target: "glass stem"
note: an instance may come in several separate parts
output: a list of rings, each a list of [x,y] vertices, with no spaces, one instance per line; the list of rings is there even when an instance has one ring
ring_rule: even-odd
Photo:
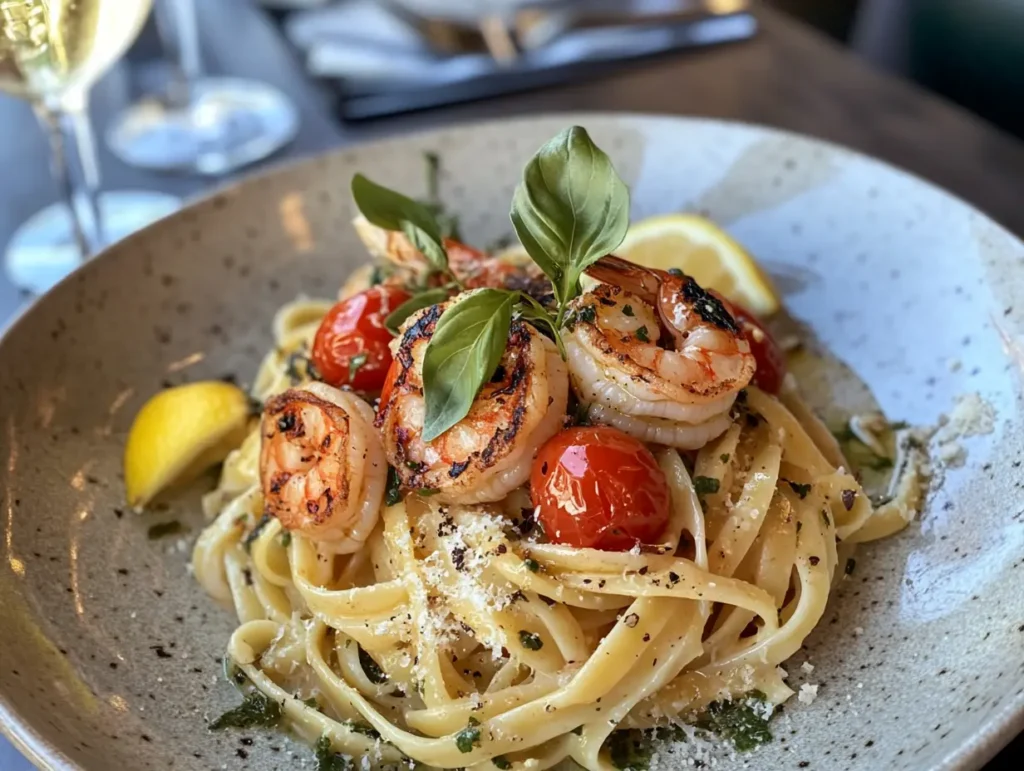
[[[88,100],[86,91],[68,92],[61,100],[61,109],[71,135],[75,143],[81,172],[79,197],[85,202],[92,227],[92,246],[94,252],[106,245],[107,241],[99,205],[99,194],[101,181],[97,147],[88,109]]]
[[[92,252],[91,244],[76,201],[72,170],[72,163],[62,121],[62,112],[52,106],[39,101],[33,105],[36,114],[48,137],[51,147],[51,160],[53,173],[61,199],[68,211],[72,234],[82,262],[88,259]]]
[[[202,74],[202,62],[195,0],[166,0],[170,5],[175,33],[179,68],[184,77],[189,83],[194,83]]]

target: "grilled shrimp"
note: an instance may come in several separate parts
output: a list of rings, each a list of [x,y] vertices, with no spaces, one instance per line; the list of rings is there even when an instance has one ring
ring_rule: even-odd
[[[451,272],[468,289],[489,287],[524,291],[542,302],[551,295],[550,283],[539,267],[531,259],[512,256],[493,256],[450,238],[444,242]],[[408,239],[404,233],[385,230],[374,225],[360,215],[352,222],[358,234],[372,256],[396,267],[402,280],[407,282],[408,275],[421,277],[429,272],[430,266],[426,258]]]
[[[354,395],[317,381],[275,396],[265,404],[261,426],[260,475],[266,513],[278,518],[285,528],[297,531],[337,553],[352,553],[360,548],[376,524],[386,482],[386,464],[380,440],[373,426],[373,410]]]
[[[644,268],[614,257],[604,257],[586,272],[603,283],[573,301],[574,322],[565,340],[572,383],[581,402],[590,404],[589,417],[596,422],[612,425],[644,441],[695,450],[725,431],[729,424],[728,414],[738,392],[750,382],[755,370],[755,359],[737,324],[720,301],[702,289],[692,278]]]
[[[377,425],[381,428],[386,455],[405,488],[436,490],[440,501],[463,504],[498,501],[527,481],[533,457],[541,445],[561,428],[568,398],[568,379],[566,367],[553,343],[525,321],[514,320],[504,354],[492,380],[483,386],[464,419],[429,443],[422,439],[425,411],[422,375],[423,355],[436,324],[448,303],[428,308],[406,321],[401,336],[392,343],[394,362],[378,409]]]

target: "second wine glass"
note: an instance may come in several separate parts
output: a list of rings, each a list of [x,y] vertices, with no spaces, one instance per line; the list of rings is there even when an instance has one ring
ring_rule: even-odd
[[[166,93],[159,97],[149,97],[133,105],[115,119],[107,135],[108,147],[125,162],[138,167],[166,171],[193,171],[208,175],[220,175],[265,158],[290,142],[298,131],[298,111],[284,93],[264,83],[236,78],[211,77],[203,74],[195,0],[157,0],[155,11],[161,37],[175,55]]]
[[[62,201],[41,210],[16,230],[3,252],[7,274],[16,286],[31,293],[42,293],[106,245],[178,208],[177,198],[153,191],[126,191],[100,192],[99,166],[88,115],[88,91],[92,84],[114,64],[138,33],[150,10],[150,0],[0,0],[0,91],[30,101],[50,139],[54,171]]]

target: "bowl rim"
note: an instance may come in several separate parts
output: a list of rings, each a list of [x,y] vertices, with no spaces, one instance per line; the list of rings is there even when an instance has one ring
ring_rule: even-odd
[[[36,308],[41,306],[55,289],[83,279],[97,262],[107,258],[112,250],[124,248],[137,239],[150,238],[152,232],[207,208],[218,198],[239,194],[244,190],[287,173],[311,170],[332,155],[403,144],[414,139],[421,140],[476,128],[500,127],[507,131],[538,121],[554,122],[562,119],[568,124],[607,123],[673,123],[722,130],[742,129],[765,136],[794,140],[806,147],[823,149],[838,156],[866,163],[927,188],[981,218],[983,224],[1018,247],[1024,256],[1024,241],[996,219],[967,200],[914,172],[836,142],[809,135],[752,122],[697,116],[642,112],[593,111],[557,111],[518,115],[512,118],[490,117],[395,132],[382,137],[341,145],[298,158],[279,160],[239,179],[208,189],[188,200],[182,207],[107,247],[78,266],[48,291],[24,304],[0,329],[0,356],[10,335],[28,321]],[[976,730],[932,767],[932,771],[974,771],[980,769],[1017,736],[1024,733],[1024,691],[1019,691],[997,711],[989,715]],[[87,771],[50,742],[28,721],[20,717],[0,688],[0,733],[37,768],[43,771]]]

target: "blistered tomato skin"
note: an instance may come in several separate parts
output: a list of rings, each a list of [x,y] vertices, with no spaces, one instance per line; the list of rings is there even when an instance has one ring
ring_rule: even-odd
[[[651,452],[639,441],[611,427],[578,427],[567,429],[556,435],[543,446],[535,459],[531,474],[531,496],[547,538],[554,543],[612,551],[628,551],[638,544],[658,542],[669,520],[670,496],[667,481]]]
[[[381,389],[392,360],[389,345],[393,337],[383,324],[387,316],[411,296],[403,290],[395,287],[376,286],[339,302],[328,311],[321,324],[314,339],[312,356],[313,362],[323,381],[335,387],[349,386],[358,391],[375,392]]]

